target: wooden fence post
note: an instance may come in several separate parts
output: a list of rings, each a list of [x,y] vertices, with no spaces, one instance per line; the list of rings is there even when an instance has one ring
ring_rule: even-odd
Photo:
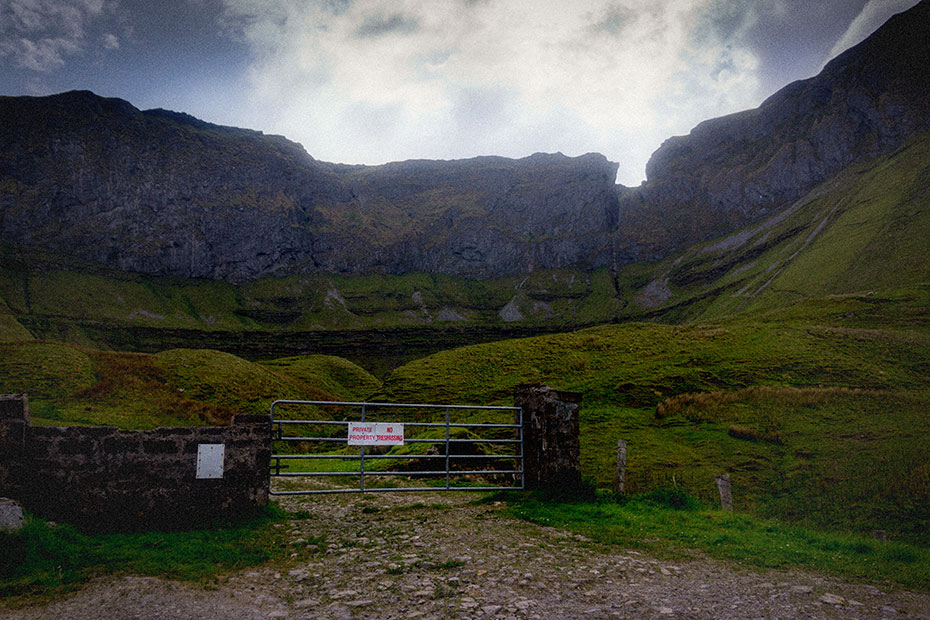
[[[724,474],[716,476],[716,482],[720,497],[722,509],[733,512],[730,479],[729,474]]]
[[[614,489],[617,494],[623,494],[625,491],[625,473],[627,453],[627,443],[623,440],[618,440],[617,451],[617,458],[616,471],[614,483]]]

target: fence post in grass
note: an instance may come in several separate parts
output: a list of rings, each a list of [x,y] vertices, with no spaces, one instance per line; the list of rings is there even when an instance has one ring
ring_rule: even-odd
[[[716,482],[720,497],[722,510],[733,511],[730,480],[729,474],[724,474],[716,476]]]
[[[627,443],[623,440],[618,440],[617,449],[617,458],[616,471],[614,483],[614,492],[619,495],[625,493],[625,474],[627,450]]]

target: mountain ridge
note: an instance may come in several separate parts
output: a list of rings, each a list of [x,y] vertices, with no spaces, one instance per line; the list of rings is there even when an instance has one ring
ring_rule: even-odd
[[[472,279],[524,275],[542,269],[610,269],[615,273],[629,263],[661,260],[693,244],[724,235],[780,212],[818,184],[855,163],[889,152],[916,132],[930,128],[930,95],[923,67],[930,66],[930,2],[925,1],[890,20],[869,38],[832,60],[819,75],[790,84],[754,109],[702,122],[686,136],[671,137],[651,156],[645,184],[632,189],[614,184],[618,165],[595,153],[574,157],[538,153],[518,160],[492,156],[460,160],[415,160],[368,167],[318,162],[296,142],[252,130],[224,127],[168,110],[139,111],[129,103],[78,90],[45,98],[0,98],[0,228],[4,240],[56,250],[130,272],[243,282],[295,274],[400,274],[420,272]]]
[[[587,262],[603,242],[587,243],[582,237],[594,232],[590,223],[577,232],[575,222],[592,220],[599,230],[609,227],[615,201],[616,165],[595,154],[571,158],[558,154],[535,154],[522,159],[485,157],[444,162],[412,161],[376,166],[352,166],[319,162],[287,138],[206,123],[185,114],[160,110],[141,112],[125,101],[101,98],[84,90],[43,98],[0,98],[0,227],[5,238],[60,251],[68,249],[81,258],[140,273],[243,281],[292,273],[396,273],[414,270],[487,278],[526,269],[525,255],[534,268]],[[562,233],[553,234],[551,223],[559,221]]]
[[[892,17],[870,37],[831,60],[817,76],[791,83],[765,100],[760,107],[701,122],[688,135],[671,137],[649,158],[646,183],[621,194],[621,231],[634,259],[657,259],[694,242],[705,241],[759,221],[786,207],[817,185],[852,164],[892,151],[914,134],[930,127],[930,95],[925,68],[930,65],[930,3],[924,1],[907,11]]]

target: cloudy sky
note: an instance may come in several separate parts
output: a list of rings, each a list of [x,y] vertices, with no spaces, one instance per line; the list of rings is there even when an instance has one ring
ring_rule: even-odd
[[[619,182],[639,185],[648,156],[670,135],[684,134],[703,119],[753,107],[790,81],[814,76],[830,58],[860,41],[893,14],[914,6],[914,0],[0,0],[0,95],[42,95],[80,88],[127,100],[140,109],[165,108],[186,112],[205,120],[281,134],[302,144],[317,160],[375,164],[411,158],[451,159],[491,154],[518,158],[540,151],[578,155],[595,150],[620,164]]]

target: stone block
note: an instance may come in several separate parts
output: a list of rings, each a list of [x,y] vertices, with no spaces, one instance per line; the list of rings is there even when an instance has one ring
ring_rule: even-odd
[[[15,532],[24,527],[24,517],[23,510],[19,503],[11,499],[5,498],[0,498],[0,531],[7,532]]]
[[[28,398],[26,394],[0,394],[0,421],[9,420],[19,420],[31,425],[31,419],[28,404]]]
[[[75,435],[59,441],[57,447],[60,454],[69,456],[88,455],[99,453],[99,443],[90,437]]]
[[[177,454],[181,452],[180,447],[177,441],[170,439],[147,439],[142,442],[144,453],[152,455],[166,455]]]
[[[131,434],[123,432],[103,440],[103,451],[108,454],[136,454],[141,452],[141,438],[136,434]]]

